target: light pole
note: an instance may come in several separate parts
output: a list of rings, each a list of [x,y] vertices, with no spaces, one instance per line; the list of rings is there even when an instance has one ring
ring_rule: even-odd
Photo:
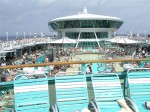
[[[35,35],[34,37],[36,37],[36,32]]]
[[[145,31],[144,30],[145,36],[146,37],[147,36],[147,32]]]
[[[43,33],[41,31],[40,35],[41,33],[41,37],[43,37]]]
[[[138,37],[140,37],[140,31],[138,31]]]
[[[18,40],[18,32],[16,32],[16,37]]]
[[[24,39],[25,37],[25,31],[24,33]]]
[[[6,32],[6,39],[8,42],[8,32]]]
[[[30,39],[31,37],[31,32],[30,34]]]

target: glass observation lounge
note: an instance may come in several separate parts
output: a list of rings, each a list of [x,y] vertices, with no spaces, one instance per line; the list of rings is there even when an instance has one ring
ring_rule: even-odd
[[[57,32],[60,36],[61,37],[67,37],[71,39],[77,40],[77,42],[74,48],[91,49],[99,48],[104,40],[108,38],[112,38],[114,34],[114,32],[120,28],[123,23],[123,21],[119,18],[107,16],[98,15],[90,14],[87,11],[86,6],[83,11],[80,14],[76,15],[63,17],[54,19],[50,21],[49,21],[48,25],[50,29],[52,29]]]
[[[109,20],[67,20],[65,21],[58,21],[50,23],[48,24],[55,30],[61,29],[74,28],[114,28],[118,29],[122,24],[124,22],[119,21]]]

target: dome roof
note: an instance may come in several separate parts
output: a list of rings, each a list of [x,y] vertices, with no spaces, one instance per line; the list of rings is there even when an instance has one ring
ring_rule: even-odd
[[[120,18],[108,16],[99,15],[91,14],[88,13],[86,7],[85,7],[82,12],[76,15],[62,17],[51,20],[51,22],[55,21],[59,21],[74,20],[111,20],[122,21]]]

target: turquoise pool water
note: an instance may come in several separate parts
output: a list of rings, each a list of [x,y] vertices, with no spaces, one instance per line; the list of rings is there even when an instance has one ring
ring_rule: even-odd
[[[92,73],[97,74],[95,73],[106,72],[111,72],[111,69],[109,64],[105,63],[92,63]],[[83,68],[83,69],[86,74],[86,69],[88,65],[89,64],[85,64],[85,66],[81,66],[86,68]]]

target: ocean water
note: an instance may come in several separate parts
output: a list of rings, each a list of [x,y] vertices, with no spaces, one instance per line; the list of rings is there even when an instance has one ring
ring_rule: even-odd
[[[2,41],[6,41],[7,39],[7,37],[5,36],[0,36],[0,40]],[[11,40],[16,39],[16,36],[10,36],[9,35],[8,40]]]
[[[7,39],[7,37],[5,36],[0,36],[0,40],[2,41],[6,41]],[[13,40],[17,38],[16,36],[8,36],[8,40]],[[24,38],[24,36],[19,36],[18,39],[20,39]],[[26,36],[26,38],[29,38],[31,36]]]
[[[7,37],[5,36],[0,36],[0,41],[6,41],[7,39]],[[17,38],[16,36],[8,36],[8,40],[13,40],[17,39]],[[19,36],[18,37],[18,39],[23,39],[24,37],[25,36],[21,35]],[[30,36],[28,35],[26,35],[25,38],[30,38]],[[40,37],[40,35],[37,35],[37,37]],[[49,37],[47,34],[45,37]],[[33,35],[32,37],[34,37]]]

